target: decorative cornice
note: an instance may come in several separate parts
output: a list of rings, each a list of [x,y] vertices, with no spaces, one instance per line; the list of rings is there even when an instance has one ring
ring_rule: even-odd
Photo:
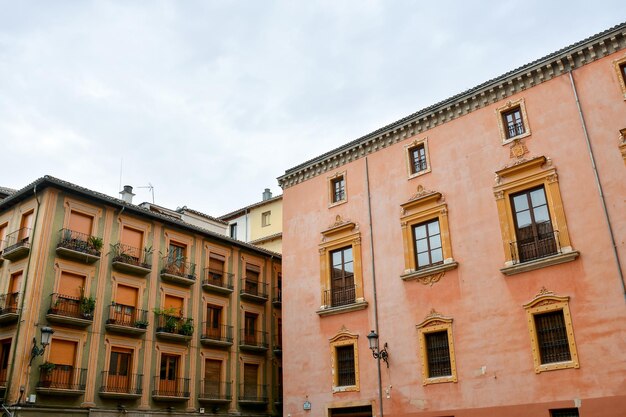
[[[607,30],[498,77],[426,108],[315,158],[290,169],[278,178],[279,185],[285,189],[356,160],[418,134],[487,106],[576,69],[626,48],[626,22]]]

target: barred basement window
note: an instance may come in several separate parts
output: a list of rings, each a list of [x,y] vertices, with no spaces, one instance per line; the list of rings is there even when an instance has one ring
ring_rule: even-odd
[[[428,377],[431,378],[446,376],[451,376],[451,366],[447,330],[425,334],[426,347],[427,351],[428,373]]]
[[[550,410],[550,416],[553,417],[579,417],[579,412],[577,408],[571,408],[567,409],[562,409]]]
[[[541,363],[544,364],[557,362],[570,361],[571,357],[567,333],[562,310],[547,313],[534,315],[535,325],[537,336],[537,342],[539,347]]]
[[[347,345],[345,346],[340,346],[336,347],[338,377],[338,386],[353,386],[356,382],[355,375],[354,352],[354,345]]]

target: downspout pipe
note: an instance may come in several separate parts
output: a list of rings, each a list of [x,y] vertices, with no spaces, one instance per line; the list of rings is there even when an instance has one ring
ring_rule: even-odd
[[[32,229],[29,238],[31,246],[31,250],[29,252],[28,259],[24,273],[23,293],[20,304],[20,308],[21,314],[17,324],[15,335],[15,344],[20,334],[20,330],[23,322],[22,318],[26,298],[25,295],[28,283],[31,263],[33,256],[33,240],[36,235],[37,223],[39,215],[41,202],[37,195],[37,184],[35,184],[33,190],[34,195],[37,205],[35,217]],[[16,345],[13,349],[13,352],[10,363],[9,376],[2,403],[3,407],[7,400],[12,384],[15,379],[13,376],[15,369],[15,364],[17,353]]]
[[[377,297],[376,276],[374,252],[373,230],[371,206],[371,198],[369,180],[368,158],[366,155],[365,160],[365,174],[367,198],[370,244],[370,253],[372,274],[373,296],[373,307],[375,326],[375,330],[380,338],[377,304]],[[377,359],[378,389],[379,417],[383,417],[382,379],[380,359]]]
[[[571,69],[568,73],[575,99],[584,135],[594,177],[600,198],[611,241],[614,256],[619,276],[623,294],[626,302],[626,284],[623,271],[621,265],[616,243],[610,218],[608,211],[598,170],[595,161],[595,159],[586,124],[576,87]]]

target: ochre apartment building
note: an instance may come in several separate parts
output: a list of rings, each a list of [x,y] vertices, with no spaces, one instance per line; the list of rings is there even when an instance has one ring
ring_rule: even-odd
[[[0,385],[4,406],[17,416],[70,415],[84,416],[155,415],[279,415],[282,409],[281,332],[281,302],[274,292],[281,274],[281,256],[154,210],[132,204],[128,198],[133,190],[125,189],[123,201],[52,177],[42,177],[19,191],[9,190],[0,202]]]
[[[373,416],[468,417],[623,417],[626,413],[626,302],[624,284],[626,260],[626,24],[621,24],[411,115],[286,171],[278,180],[283,189],[283,222],[285,293],[284,318],[284,414],[293,417]],[[378,349],[371,351],[368,336],[378,335]]]

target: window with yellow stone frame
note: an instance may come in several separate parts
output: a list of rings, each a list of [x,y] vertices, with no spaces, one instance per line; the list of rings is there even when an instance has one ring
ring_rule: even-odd
[[[331,367],[331,372],[333,376],[333,383],[332,387],[333,393],[354,391],[358,392],[360,389],[358,353],[358,335],[352,333],[343,327],[334,337],[330,339]]]
[[[433,309],[423,322],[416,326],[419,337],[420,355],[422,362],[422,373],[423,385],[450,382],[457,382],[456,364],[452,331],[452,318],[446,317],[438,313]]]

